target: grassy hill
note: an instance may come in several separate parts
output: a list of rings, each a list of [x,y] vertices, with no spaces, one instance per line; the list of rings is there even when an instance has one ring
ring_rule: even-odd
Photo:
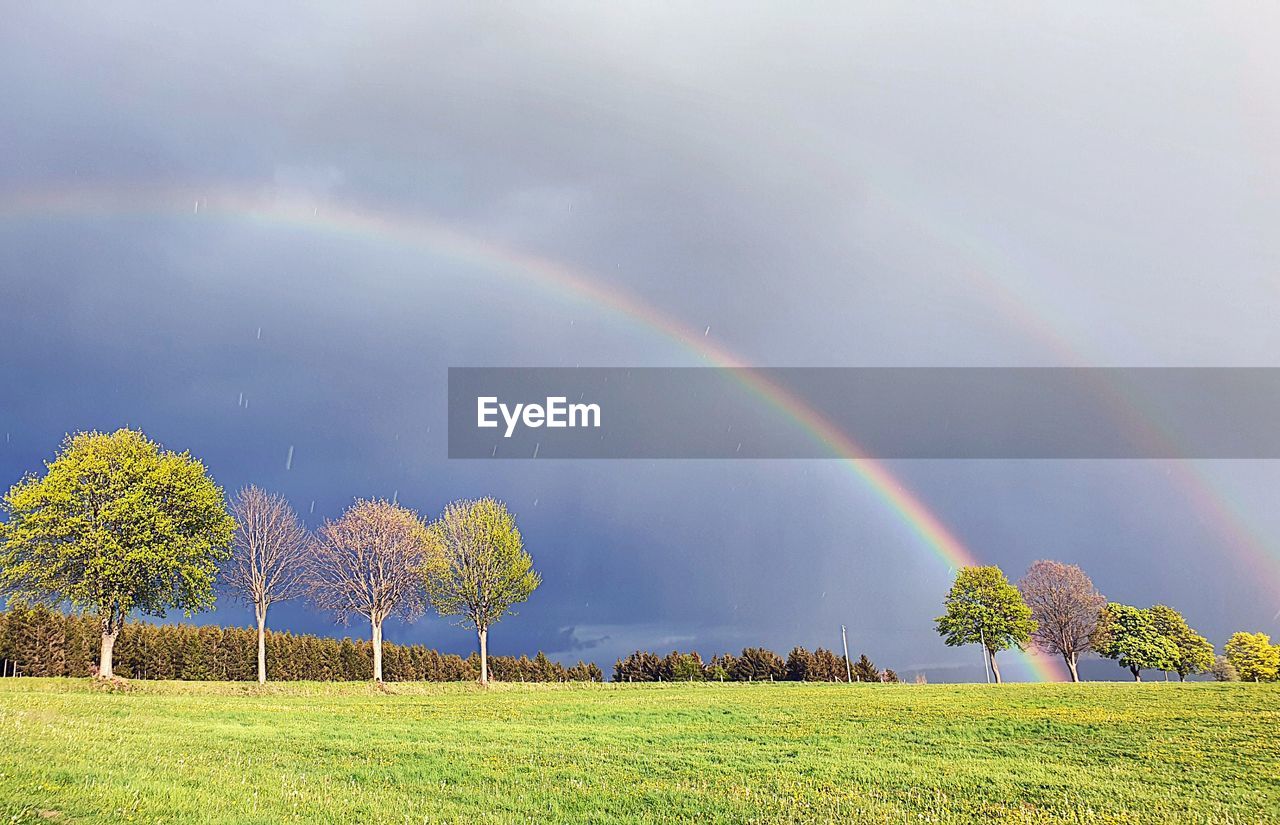
[[[22,822],[557,822],[676,821],[1045,822],[1280,822],[1280,686],[1245,684],[1144,684],[908,686],[775,684],[639,685],[500,685],[486,692],[468,685],[394,684],[385,693],[368,684],[132,683],[128,692],[107,693],[84,680],[0,679],[0,819]]]

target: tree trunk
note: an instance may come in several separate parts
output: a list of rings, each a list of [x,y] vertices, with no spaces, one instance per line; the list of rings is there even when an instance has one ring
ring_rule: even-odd
[[[110,622],[104,620],[103,625],[98,673],[98,677],[108,679],[113,678],[113,651],[115,642],[119,633],[119,629],[110,630]]]
[[[373,670],[373,678],[375,682],[383,682],[382,665],[382,623],[380,619],[373,619],[372,624]]]
[[[255,610],[257,619],[258,633],[258,680],[260,684],[265,684],[267,680],[266,661],[265,636],[266,606]]]
[[[989,651],[989,659],[991,668],[994,678],[996,684],[1000,684],[1002,681],[1000,671],[996,661],[996,656],[995,651]]]
[[[1130,670],[1134,678],[1134,682],[1142,682],[1139,668],[1130,666]]]
[[[1069,671],[1071,680],[1074,684],[1080,682],[1077,667],[1077,661],[1078,657],[1074,655],[1064,655],[1064,659]]]
[[[482,685],[489,686],[489,679],[487,661],[487,628],[479,628],[478,632],[480,656],[480,681]]]

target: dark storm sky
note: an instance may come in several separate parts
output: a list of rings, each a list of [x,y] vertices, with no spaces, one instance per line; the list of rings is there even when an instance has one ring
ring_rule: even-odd
[[[491,650],[611,661],[636,646],[716,652],[749,644],[835,646],[845,622],[853,649],[906,673],[981,678],[977,651],[945,649],[931,628],[951,571],[838,462],[466,462],[445,460],[445,374],[449,365],[675,366],[700,364],[698,355],[609,308],[549,288],[530,273],[370,235],[192,208],[221,194],[443,224],[483,245],[561,261],[606,290],[621,290],[757,365],[1280,365],[1280,244],[1273,230],[1280,215],[1280,63],[1268,39],[1276,12],[1252,7],[1033,10],[1010,2],[962,12],[944,4],[814,7],[781,12],[736,3],[657,11],[648,5],[506,5],[499,10],[283,7],[30,6],[7,9],[0,51],[0,484],[39,469],[68,431],[131,425],[202,458],[228,492],[250,481],[286,493],[313,526],[359,497],[394,496],[427,515],[458,497],[493,494],[511,505],[546,582],[522,612],[494,632]],[[1274,462],[906,461],[889,466],[979,558],[1017,576],[1037,557],[1079,562],[1114,600],[1175,605],[1215,644],[1237,629],[1280,632],[1280,466]],[[467,633],[431,617],[390,631],[389,638],[469,651]],[[273,626],[322,633],[348,633],[303,604],[273,609]],[[212,619],[246,624],[249,613],[225,599]]]

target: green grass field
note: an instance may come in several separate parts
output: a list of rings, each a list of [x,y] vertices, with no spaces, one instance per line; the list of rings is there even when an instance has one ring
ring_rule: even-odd
[[[1125,684],[966,686],[867,686],[780,684],[498,686],[486,692],[467,685],[395,684],[385,694],[366,684],[133,683],[127,693],[106,693],[83,680],[0,679],[0,819],[21,822],[611,822],[622,821],[1097,822],[1280,822],[1280,686],[1244,684]]]

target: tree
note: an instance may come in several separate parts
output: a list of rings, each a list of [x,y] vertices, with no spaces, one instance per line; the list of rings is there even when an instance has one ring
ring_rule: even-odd
[[[1141,669],[1173,670],[1178,656],[1178,648],[1172,640],[1161,634],[1154,617],[1150,611],[1123,604],[1108,604],[1103,611],[1092,643],[1094,650],[1104,657],[1117,660],[1119,665],[1129,669],[1135,681],[1141,681]]]
[[[657,681],[660,675],[662,660],[650,651],[635,651],[624,659],[619,660],[615,663],[613,680],[617,682],[650,682]]]
[[[477,632],[480,652],[480,682],[488,686],[487,638],[490,627],[508,613],[513,605],[525,602],[542,581],[539,574],[532,569],[532,557],[524,550],[521,535],[505,504],[488,497],[477,500],[452,502],[430,529],[430,551],[421,570],[430,602],[441,616],[457,616],[461,625],[472,627]]]
[[[732,654],[727,653],[713,656],[707,668],[707,679],[723,682],[734,679],[733,674],[736,662],[736,657]]]
[[[258,630],[258,679],[261,684],[267,682],[265,632],[267,612],[271,604],[301,595],[305,584],[303,572],[310,536],[285,498],[251,485],[240,491],[232,507],[237,523],[233,552],[223,569],[223,579],[245,603],[253,606]]]
[[[1165,605],[1155,605],[1148,610],[1158,633],[1173,643],[1176,652],[1171,662],[1172,668],[1178,675],[1180,681],[1185,681],[1186,676],[1211,670],[1214,663],[1214,649],[1212,644],[1193,630],[1179,612]]]
[[[533,661],[533,673],[535,681],[544,682],[558,681],[557,674],[558,665],[550,660],[543,651],[539,651]]]
[[[1018,584],[1019,591],[1030,609],[1038,627],[1031,635],[1035,645],[1047,653],[1063,656],[1073,682],[1080,682],[1077,666],[1080,655],[1089,651],[1101,611],[1107,601],[1096,590],[1090,578],[1079,567],[1054,561],[1041,560],[1034,563]]]
[[[1275,681],[1280,673],[1280,648],[1271,644],[1269,635],[1262,633],[1236,632],[1225,645],[1226,658],[1236,671],[1240,680],[1260,682]]]
[[[110,434],[91,432],[68,436],[43,478],[25,477],[7,492],[2,503],[10,518],[0,525],[0,587],[15,601],[67,602],[97,614],[101,632],[98,676],[112,678],[114,644],[126,617],[135,611],[162,618],[173,607],[189,613],[211,607],[217,566],[227,556],[235,523],[227,512],[222,491],[208,476],[203,465],[188,454],[167,451],[138,431],[122,429]]]
[[[582,682],[599,682],[603,681],[603,673],[596,664],[584,662],[580,660],[577,664],[567,669],[566,677],[569,681]]]
[[[875,682],[880,681],[881,677],[880,672],[866,655],[862,654],[857,662],[853,664],[852,670],[855,681],[862,682]]]
[[[683,654],[674,651],[663,660],[662,669],[665,679],[672,681],[701,681],[705,679],[704,665],[700,655],[695,651]]]
[[[813,681],[842,682],[847,678],[847,674],[842,656],[837,656],[830,650],[820,647],[813,652],[814,666],[814,672]]]
[[[313,541],[309,552],[306,576],[312,598],[317,605],[332,612],[344,624],[354,615],[364,616],[371,624],[373,681],[382,682],[382,652],[383,622],[396,613],[407,619],[415,618],[422,610],[420,571],[424,562],[428,541],[426,528],[414,511],[384,500],[357,500],[338,521],[327,521]]]
[[[744,648],[741,654],[734,662],[734,668],[731,672],[734,681],[768,681],[784,679],[786,673],[785,661],[771,650],[764,648]]]
[[[1214,664],[1210,671],[1216,681],[1223,682],[1234,682],[1240,680],[1239,674],[1232,663],[1224,656],[1219,655],[1215,657]]]
[[[1002,571],[994,566],[961,568],[945,602],[946,613],[935,620],[937,632],[944,637],[947,646],[959,646],[972,643],[984,645],[995,681],[1000,684],[1001,677],[995,656],[997,652],[1014,647],[1022,650],[1038,627],[1031,611],[1016,588],[1010,584]]]
[[[786,661],[786,679],[792,681],[820,681],[816,675],[816,661],[813,654],[801,645],[791,649]]]

